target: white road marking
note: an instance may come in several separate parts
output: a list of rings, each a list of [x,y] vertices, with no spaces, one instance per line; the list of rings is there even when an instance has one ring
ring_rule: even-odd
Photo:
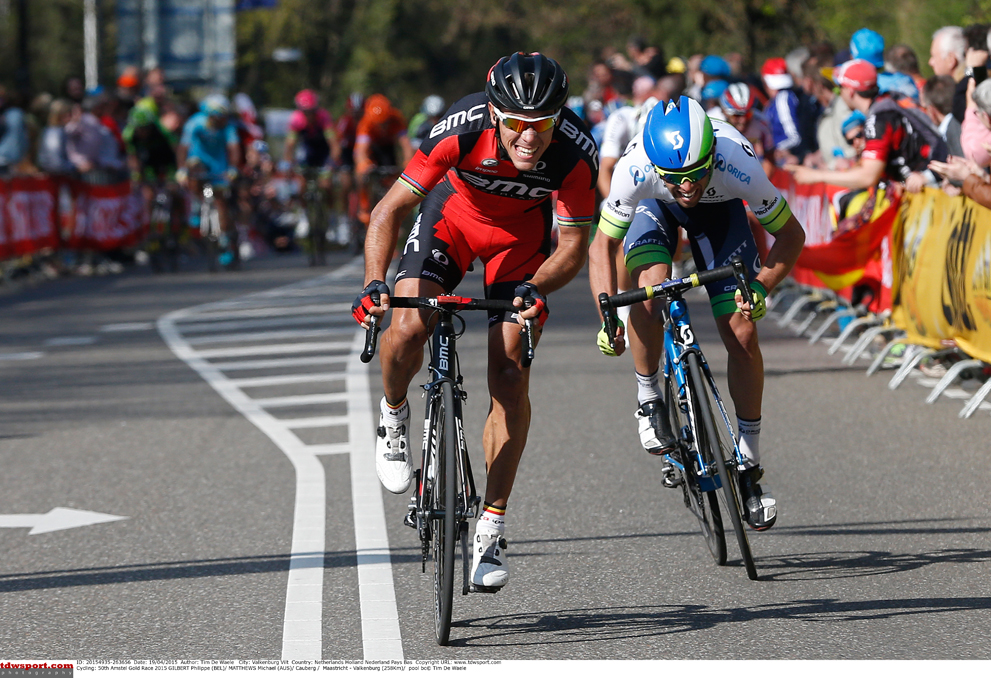
[[[57,507],[44,514],[30,514],[0,515],[0,528],[21,528],[30,527],[29,535],[34,535],[92,525],[107,522],[126,520],[127,517],[82,510],[61,507]]]
[[[43,352],[38,352],[33,352],[5,353],[0,353],[0,361],[22,361],[39,359],[46,354]]]
[[[339,373],[313,373],[309,374],[295,374],[266,377],[249,378],[235,379],[230,381],[241,388],[246,388],[279,385],[286,385],[308,383],[316,383],[328,381],[339,381],[344,379],[344,375]]]
[[[155,323],[149,322],[134,322],[132,323],[120,323],[104,325],[99,328],[99,332],[121,332],[144,331],[155,329]]]
[[[217,321],[201,323],[189,323],[182,326],[183,334],[189,334],[195,332],[216,332],[247,329],[257,329],[271,327],[284,327],[290,323],[295,326],[315,324],[324,325],[337,322],[343,325],[354,323],[351,316],[336,318],[325,315],[297,316],[290,319],[283,318],[261,319],[233,321]]]
[[[285,344],[221,349],[209,349],[198,352],[199,356],[205,358],[228,357],[238,357],[254,355],[275,355],[291,353],[298,353],[332,351],[342,351],[350,348],[350,342],[314,342],[310,343]]]
[[[263,341],[288,337],[284,332],[258,333],[237,339],[221,338],[220,331],[269,327],[292,327],[296,320],[313,325],[318,312],[327,324],[350,322],[351,303],[297,305],[302,297],[326,300],[326,286],[350,295],[361,283],[361,260],[356,260],[327,276],[225,303],[204,305],[171,313],[158,320],[158,330],[174,353],[204,378],[232,406],[268,436],[290,460],[296,472],[296,496],[283,633],[282,659],[322,659],[323,581],[327,510],[325,472],[319,456],[349,453],[364,660],[404,659],[381,489],[374,466],[375,418],[372,408],[367,366],[358,359],[364,345],[364,330],[321,331],[353,335],[351,341],[282,344],[197,350],[205,337],[185,338],[184,332],[215,332],[210,341]],[[345,391],[252,399],[242,389],[264,386],[342,381]],[[265,409],[340,402],[347,403],[348,415],[278,419]],[[231,379],[224,372],[337,364],[345,371]],[[347,425],[348,442],[306,445],[292,430]],[[309,352],[317,355],[214,362],[210,359],[282,355]],[[350,284],[331,285],[330,282],[354,278]],[[293,336],[310,336],[299,330]]]
[[[64,337],[56,337],[48,339],[43,342],[43,346],[50,347],[75,346],[93,345],[97,340],[96,336],[68,336]]]
[[[311,338],[341,335],[353,335],[354,327],[341,327],[333,329],[325,328],[317,329],[291,330],[213,335],[202,335],[186,339],[190,345],[198,345],[222,343],[242,343],[286,339]]]
[[[261,360],[238,361],[223,363],[213,363],[214,367],[220,370],[232,371],[275,368],[284,367],[346,363],[350,357],[346,355],[332,355],[330,356],[319,356],[292,358]]]

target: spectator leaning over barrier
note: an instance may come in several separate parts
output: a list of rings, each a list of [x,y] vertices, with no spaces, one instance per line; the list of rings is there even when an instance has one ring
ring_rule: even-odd
[[[17,166],[23,159],[28,151],[29,142],[28,138],[24,112],[17,104],[16,100],[7,93],[6,89],[0,86],[0,128],[0,178],[8,176],[15,171]]]
[[[988,176],[985,170],[971,159],[954,155],[948,158],[946,162],[932,161],[929,168],[947,178],[946,179],[962,186],[962,194],[987,208],[991,208],[991,186],[988,182]],[[975,89],[973,98],[987,105],[991,105],[991,80],[987,80]],[[977,115],[985,126],[991,124],[987,114],[982,107]],[[952,190],[948,190],[952,194],[956,193]]]
[[[991,112],[991,80],[986,80],[976,87],[971,84],[967,98],[968,102],[965,116],[961,128],[961,144],[964,156],[980,167],[985,169],[991,166],[991,120],[989,116]]]
[[[838,169],[837,161],[841,159],[851,160],[854,156],[853,148],[847,143],[841,128],[844,121],[850,114],[851,110],[844,100],[834,92],[831,79],[833,68],[820,68],[817,58],[811,58],[803,66],[803,89],[824,107],[818,121],[816,131],[822,165],[827,169]]]
[[[954,117],[951,111],[955,83],[951,76],[934,76],[925,81],[921,91],[921,105],[924,111],[928,114],[947,143],[949,154],[955,156],[964,156],[961,144],[961,122]]]
[[[903,183],[910,192],[920,191],[925,184],[935,186],[939,183],[928,168],[929,160],[946,160],[946,145],[935,128],[921,111],[901,107],[888,96],[879,94],[877,86],[877,69],[865,60],[853,59],[835,70],[834,79],[841,89],[841,96],[853,110],[862,112],[867,120],[865,127],[865,147],[860,165],[846,171],[813,169],[791,165],[785,168],[794,173],[797,183],[813,183],[822,182],[849,188],[871,188],[883,178]]]
[[[972,24],[963,29],[964,40],[966,45],[963,65],[964,69],[962,77],[953,76],[958,82],[954,93],[953,108],[953,113],[958,120],[962,120],[968,103],[967,98],[967,91],[971,84],[978,85],[987,77],[987,64],[989,56],[988,35],[989,30],[987,24]]]

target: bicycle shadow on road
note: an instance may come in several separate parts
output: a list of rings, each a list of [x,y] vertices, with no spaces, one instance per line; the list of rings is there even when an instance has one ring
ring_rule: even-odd
[[[613,642],[630,638],[642,641],[645,637],[670,635],[714,629],[727,624],[775,620],[822,622],[879,620],[936,613],[986,611],[991,605],[990,597],[967,597],[963,598],[912,598],[864,601],[843,601],[835,599],[819,599],[801,600],[749,607],[717,608],[704,605],[664,605],[615,608],[571,609],[470,619],[454,623],[461,637],[451,639],[451,647],[496,647],[510,643],[514,646],[556,645],[574,643]]]

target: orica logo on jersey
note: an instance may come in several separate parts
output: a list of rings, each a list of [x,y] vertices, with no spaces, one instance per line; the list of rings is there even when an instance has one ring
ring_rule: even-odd
[[[728,173],[742,183],[749,185],[751,183],[751,179],[750,175],[744,172],[739,168],[730,163],[728,163],[726,159],[720,152],[716,154],[715,169]]]
[[[629,168],[629,172],[633,180],[634,186],[638,185],[640,183],[645,182],[647,177],[652,170],[652,167],[649,163],[642,168],[634,165]]]
[[[677,130],[665,132],[664,136],[670,145],[671,145],[673,150],[679,150],[684,144],[684,140],[679,131]]]

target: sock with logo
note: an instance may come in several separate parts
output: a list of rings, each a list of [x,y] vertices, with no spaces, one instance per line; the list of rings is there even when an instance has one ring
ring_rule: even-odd
[[[483,511],[476,524],[476,531],[491,534],[496,534],[503,535],[505,532],[505,522],[506,506],[500,506],[486,502],[483,505]]]
[[[759,417],[755,420],[749,420],[737,417],[738,421],[739,439],[739,447],[741,454],[745,461],[745,467],[750,468],[759,465],[760,456],[759,453],[759,440],[761,429],[761,418]]]
[[[382,398],[380,407],[384,422],[392,426],[397,426],[409,417],[409,408],[408,399],[404,396],[400,404],[394,406],[388,403],[385,397]]]
[[[636,372],[637,385],[638,391],[638,403],[642,405],[647,402],[659,400],[663,401],[663,394],[660,388],[659,381],[659,369],[647,377]]]

